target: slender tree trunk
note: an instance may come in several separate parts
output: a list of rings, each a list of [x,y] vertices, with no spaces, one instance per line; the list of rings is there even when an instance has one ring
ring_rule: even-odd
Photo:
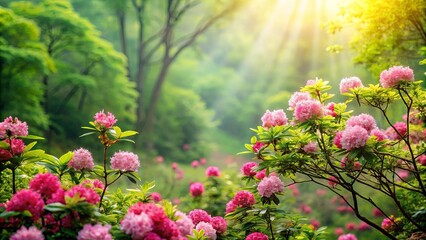
[[[117,20],[118,20],[119,28],[120,41],[121,49],[122,53],[126,56],[127,60],[126,66],[127,70],[127,77],[130,81],[131,79],[131,73],[129,59],[127,46],[126,37],[127,39],[126,31],[126,27],[125,29],[126,24],[125,11],[123,10],[118,9],[116,12]]]

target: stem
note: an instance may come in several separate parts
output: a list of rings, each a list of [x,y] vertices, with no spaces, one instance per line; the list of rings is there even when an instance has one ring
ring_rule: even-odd
[[[266,218],[268,226],[268,227],[270,231],[272,240],[275,240],[275,237],[274,236],[272,223],[270,219],[271,215],[270,214],[269,206],[267,209],[267,220]]]
[[[104,171],[104,186],[100,199],[99,207],[100,209],[102,205],[102,201],[106,191],[108,184],[108,175],[106,165],[106,154],[108,146],[104,145],[103,163]]]

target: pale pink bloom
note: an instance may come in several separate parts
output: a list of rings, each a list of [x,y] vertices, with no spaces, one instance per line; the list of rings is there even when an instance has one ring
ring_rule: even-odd
[[[426,155],[422,154],[424,155],[419,156],[417,159],[417,160],[422,166],[426,166]]]
[[[416,109],[414,112],[410,113],[409,123],[416,125],[420,125],[423,124],[423,121],[420,114]],[[407,121],[407,114],[404,114],[402,117],[404,121]]]
[[[312,210],[309,206],[305,204],[301,204],[300,209],[303,213],[308,214],[310,214]]]
[[[111,168],[115,170],[119,170],[123,172],[133,171],[133,172],[137,171],[140,165],[140,163],[137,155],[133,153],[124,151],[120,151],[115,153],[114,154],[111,158]]]
[[[239,207],[250,207],[255,204],[255,200],[254,195],[250,192],[246,190],[242,190],[237,192],[233,199],[233,202]]]
[[[392,215],[390,218],[384,218],[381,224],[381,226],[384,230],[388,231],[392,230],[395,226],[395,224],[393,220],[393,219]]]
[[[266,177],[266,169],[264,169],[256,173],[255,178],[259,180],[261,180]]]
[[[220,175],[220,171],[218,167],[213,166],[209,166],[206,170],[205,172],[207,177],[219,177]]]
[[[256,143],[252,145],[252,146],[254,153],[258,153],[259,152],[261,148],[265,146],[265,144],[261,142],[256,142]]]
[[[42,173],[38,174],[30,181],[29,185],[30,189],[41,194],[45,199],[50,199],[53,194],[57,192],[61,188],[61,184],[57,176],[53,174],[49,173],[45,173],[41,174]]]
[[[242,174],[245,176],[255,176],[257,171],[253,170],[253,168],[258,166],[258,164],[254,162],[249,162],[245,163],[241,169]]]
[[[338,181],[336,177],[332,176],[331,175],[328,179],[328,185],[332,187],[333,189],[338,183]]]
[[[293,110],[295,109],[298,102],[306,100],[311,100],[313,99],[308,92],[294,92],[289,101],[289,110]]]
[[[45,205],[41,195],[38,193],[32,190],[22,189],[15,193],[9,201],[7,202],[6,207],[6,211],[11,211],[22,212],[26,210],[28,210],[32,215],[32,220],[37,221],[43,213]]]
[[[370,229],[371,227],[370,225],[365,222],[362,221],[358,226],[358,230],[361,231],[365,231]]]
[[[196,197],[201,196],[204,192],[204,185],[200,182],[195,182],[190,185],[190,192],[192,196],[192,197]]]
[[[312,141],[310,142],[303,147],[303,150],[307,153],[313,153],[318,151],[318,149],[317,142]]]
[[[330,103],[329,103],[325,106],[324,111],[324,115],[329,116],[336,117],[337,115],[337,114],[334,109],[335,108],[335,104],[336,103],[332,102]]]
[[[295,108],[294,115],[296,121],[300,122],[304,122],[313,119],[319,118],[323,116],[324,114],[323,106],[319,101],[315,100],[304,100],[297,103]]]
[[[341,80],[339,88],[340,88],[340,92],[341,94],[345,93],[350,92],[351,88],[352,89],[363,87],[362,81],[357,77],[351,77],[347,78],[344,78]]]
[[[128,212],[120,223],[121,229],[123,232],[132,237],[132,239],[143,239],[144,237],[147,233],[152,231],[154,227],[154,223],[148,215],[144,213],[137,214],[130,212]]]
[[[206,158],[200,158],[200,165],[205,165],[207,162]]]
[[[373,136],[377,136],[376,137],[378,141],[382,141],[388,138],[385,132],[386,131],[381,130],[377,128],[376,128],[372,130],[370,134]]]
[[[178,180],[182,180],[183,178],[184,173],[183,170],[182,170],[178,168],[178,169],[175,170],[176,175],[176,179]]]
[[[0,122],[0,139],[6,139],[7,137],[7,130],[8,124],[4,122]]]
[[[357,240],[356,236],[354,234],[350,234],[350,233],[348,234],[340,235],[338,239],[339,240]]]
[[[112,226],[108,225],[103,226],[101,223],[97,223],[96,225],[86,224],[82,227],[84,228],[79,231],[77,238],[77,240],[112,240],[112,236],[109,232]]]
[[[340,228],[336,228],[334,231],[334,234],[337,235],[341,235],[345,232],[344,231],[343,229],[339,227]]]
[[[152,192],[150,195],[152,200],[155,202],[160,202],[162,199],[162,197],[160,193],[156,192]]]
[[[205,222],[210,223],[211,221],[211,217],[205,210],[199,209],[195,209],[191,211],[190,211],[188,215],[189,217],[196,226],[199,222]]]
[[[262,117],[261,119],[262,121],[262,125],[265,129],[269,129],[271,127],[284,125],[288,123],[288,121],[287,117],[285,113],[282,109],[278,109],[280,110],[275,110],[272,112],[271,113],[268,109]]]
[[[178,198],[174,198],[173,201],[174,206],[175,205],[179,205],[180,203],[180,199]]]
[[[370,115],[368,114],[361,114],[359,115],[350,117],[347,121],[346,123],[346,127],[350,127],[359,126],[365,129],[369,134],[373,129],[377,128],[375,119]]]
[[[325,189],[317,189],[316,191],[316,195],[319,196],[323,196],[327,194],[327,190]]]
[[[237,209],[238,205],[236,204],[235,203],[232,199],[231,201],[229,201],[226,205],[226,211],[225,213],[227,214],[233,212]]]
[[[178,164],[175,162],[174,161],[171,165],[172,169],[174,170],[178,169]]]
[[[73,155],[72,159],[68,162],[68,166],[74,168],[74,169],[79,171],[80,170],[86,169],[89,170],[93,170],[94,166],[94,162],[93,158],[89,150],[82,148],[76,149],[78,150],[73,151]]]
[[[80,198],[84,199],[85,201],[94,205],[98,204],[100,201],[100,197],[93,189],[84,187],[85,186],[75,185],[77,186],[73,186],[72,188],[65,192],[65,196],[71,197],[71,198],[75,196],[77,194],[79,194]]]
[[[365,146],[367,140],[369,136],[367,130],[365,130],[365,128],[358,126],[354,126],[352,127],[347,127],[342,133],[342,135],[340,141],[342,148],[347,150],[351,150]]]
[[[257,187],[257,189],[259,193],[260,196],[269,198],[273,194],[282,192],[284,189],[284,185],[282,181],[276,176],[269,176],[271,177],[266,177],[261,180]]]
[[[310,86],[316,84],[316,80],[314,79],[309,79],[311,80],[307,80],[306,85],[306,86]]]
[[[406,170],[402,169],[398,169],[397,171],[396,169],[396,173],[398,177],[402,180],[408,178],[410,176],[410,172]]]
[[[398,86],[401,81],[412,82],[414,81],[414,75],[413,70],[408,67],[397,66],[393,66],[395,67],[392,67],[387,70],[382,71],[380,75],[380,82],[383,88],[393,88]]]
[[[156,163],[163,163],[164,161],[164,157],[162,156],[157,156],[156,159]]]
[[[94,119],[94,123],[99,127],[102,129],[108,129],[112,127],[117,121],[117,120],[113,114],[109,112],[106,114],[105,115],[104,110],[101,111],[95,114]]]
[[[25,226],[21,226],[21,228],[14,233],[10,238],[10,240],[44,240],[44,237],[41,231],[34,226],[27,228]]]
[[[226,232],[227,228],[227,222],[223,217],[219,216],[214,216],[216,217],[212,217],[211,222],[211,224],[218,234],[222,234]]]
[[[217,236],[216,231],[210,223],[206,222],[199,222],[196,226],[195,228],[197,231],[204,230],[204,236],[206,237],[210,240],[216,240]]]
[[[23,136],[27,136],[28,134],[28,126],[26,122],[24,122],[20,121],[17,117],[13,118],[14,117],[10,116],[6,118],[2,121],[4,122],[0,124],[0,138],[6,138],[8,135],[12,137]]]
[[[176,221],[176,223],[180,231],[181,235],[186,236],[191,234],[194,227],[194,225],[191,219],[184,213],[180,211],[176,211],[175,216],[179,218]]]
[[[196,160],[193,160],[191,164],[191,165],[193,168],[197,168],[199,164],[200,163]]]
[[[260,232],[254,232],[246,236],[245,240],[269,240],[269,237],[266,235]]]
[[[386,133],[389,139],[392,140],[398,140],[405,136],[407,132],[407,126],[405,122],[397,122],[393,125],[394,127],[395,128],[389,127],[386,131]],[[396,132],[395,130],[396,128]]]

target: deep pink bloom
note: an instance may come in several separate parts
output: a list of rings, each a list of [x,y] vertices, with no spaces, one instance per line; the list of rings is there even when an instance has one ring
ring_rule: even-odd
[[[353,170],[358,171],[360,170],[362,166],[360,162],[357,161],[355,162],[352,160],[348,162],[348,158],[347,157],[343,157],[345,158],[342,158],[340,166],[345,169],[348,170]]]
[[[392,140],[397,140],[402,138],[400,137],[404,137],[407,133],[407,126],[405,122],[397,122],[393,125],[394,127],[395,128],[389,127],[386,131],[386,133],[389,139]],[[395,130],[396,128],[396,132]]]
[[[383,213],[378,208],[374,208],[373,211],[373,216],[378,217],[384,216],[383,215]]]
[[[378,141],[382,141],[388,138],[385,132],[386,131],[381,130],[377,128],[376,128],[372,130],[370,134],[373,136],[373,135],[376,136],[376,137]]]
[[[354,126],[352,127],[347,127],[342,133],[342,135],[340,141],[341,144],[343,149],[350,150],[358,148],[364,147],[369,136],[367,130],[366,130],[362,127],[358,126]]]
[[[312,210],[309,206],[305,204],[301,204],[300,209],[303,213],[308,214],[310,214]]]
[[[199,166],[199,162],[197,160],[193,160],[191,164],[191,165],[193,168],[197,168]]]
[[[44,240],[44,237],[41,231],[34,226],[27,228],[25,226],[21,226],[21,228],[14,233],[10,238],[10,240]]]
[[[337,113],[335,111],[335,104],[336,103],[332,102],[330,103],[329,103],[325,106],[324,111],[324,115],[326,115],[334,117],[338,116],[337,115]]]
[[[342,149],[341,139],[343,132],[344,131],[340,131],[338,132],[337,132],[333,140],[333,142],[338,148]]]
[[[108,225],[103,226],[101,223],[97,223],[96,225],[86,224],[82,227],[84,228],[79,231],[77,238],[77,240],[112,240],[112,236],[109,232],[112,226]]]
[[[312,98],[308,92],[294,92],[289,101],[289,110],[293,110],[295,109],[298,102],[305,100],[312,100]]]
[[[417,158],[417,160],[422,166],[426,166],[426,155],[424,154],[420,156]]]
[[[256,173],[255,178],[259,180],[261,180],[266,177],[266,169],[264,169]]]
[[[318,229],[320,226],[320,222],[316,219],[312,219],[311,218],[310,223],[314,228],[314,229]]]
[[[256,142],[256,143],[252,145],[252,146],[254,153],[259,153],[260,149],[265,146],[265,144],[261,142]]]
[[[354,222],[350,222],[346,224],[346,229],[349,230],[355,230],[356,228],[356,224]]]
[[[414,81],[414,75],[413,70],[408,67],[397,66],[393,66],[395,67],[392,67],[387,70],[382,71],[380,75],[380,82],[383,88],[393,88],[398,86],[401,81],[412,82]]]
[[[176,211],[175,216],[179,218],[176,221],[176,223],[179,229],[182,236],[190,235],[192,232],[193,227],[194,229],[194,225],[191,219],[184,213],[180,211]]]
[[[61,190],[61,184],[57,176],[53,174],[49,173],[46,173],[42,174],[38,174],[30,181],[29,185],[30,189],[41,194],[45,199],[50,199],[54,193],[56,193],[60,188]]]
[[[143,239],[147,233],[152,231],[154,227],[154,223],[148,215],[144,213],[136,214],[132,212],[128,212],[120,223],[121,230],[128,235],[129,235],[134,239]]]
[[[85,169],[89,170],[93,170],[94,166],[94,161],[92,155],[89,150],[82,148],[76,149],[78,150],[73,151],[73,155],[72,159],[68,162],[68,166],[73,168],[78,171],[81,170]]]
[[[278,109],[280,110],[275,110],[272,112],[271,113],[268,109],[262,117],[261,119],[262,121],[262,125],[265,129],[269,129],[271,127],[284,125],[288,123],[288,121],[287,117],[285,113],[282,109]]]
[[[250,192],[246,190],[242,190],[237,192],[233,199],[233,201],[237,206],[242,207],[250,207],[255,204],[255,200],[254,195]]]
[[[20,121],[17,117],[13,118],[14,117],[10,116],[6,118],[5,118],[3,122],[0,125],[0,139],[2,138],[6,138],[6,136],[16,137],[19,136],[27,136],[28,134],[28,126],[26,122],[24,122]]]
[[[336,228],[334,231],[334,234],[337,235],[341,235],[345,232],[344,231],[343,229],[339,227],[340,228]]]
[[[348,78],[343,78],[340,83],[339,87],[340,91],[341,94],[346,93],[350,91],[350,89],[353,89],[363,87],[362,81],[357,77],[350,77]]]
[[[204,230],[204,236],[206,237],[210,240],[216,240],[217,236],[216,231],[210,223],[206,222],[199,222],[196,226],[195,228],[197,231]]]
[[[353,116],[347,120],[346,125],[347,129],[349,127],[359,126],[365,129],[369,134],[373,129],[377,128],[375,119],[370,115],[368,114],[359,114],[361,115]]]
[[[123,172],[127,172],[132,171],[134,172],[138,170],[140,163],[137,155],[131,152],[121,151],[115,153],[114,154],[111,158],[111,168],[115,170],[119,170]]]
[[[328,179],[328,185],[332,187],[333,189],[338,183],[338,181],[336,177],[332,176],[331,175]]]
[[[23,189],[14,194],[11,199],[7,202],[6,209],[6,211],[13,211],[22,212],[26,210],[28,210],[32,215],[32,220],[37,221],[43,213],[45,204],[40,194],[32,190]]]
[[[93,189],[84,187],[85,186],[75,185],[77,186],[73,186],[72,188],[65,192],[65,196],[71,197],[71,198],[75,196],[78,193],[80,197],[80,198],[84,198],[85,201],[94,205],[98,204],[100,201],[100,197]]]
[[[225,213],[227,214],[235,211],[238,206],[232,199],[231,201],[229,201],[226,205],[226,211]]]
[[[245,240],[269,240],[268,236],[260,232],[254,232],[246,236]]]
[[[220,175],[220,171],[218,167],[213,166],[209,166],[206,170],[205,172],[207,177],[219,177]]]
[[[303,147],[303,150],[307,153],[312,153],[317,152],[318,148],[317,143],[313,141],[310,142]]]
[[[59,203],[65,204],[65,191],[61,188],[56,191],[56,192],[52,194],[50,199],[47,200],[48,205],[50,203],[60,202]]]
[[[178,238],[180,235],[180,230],[176,223],[170,219],[168,218],[167,218],[163,221],[157,224],[155,224],[154,228],[154,232],[164,239],[178,239]]]
[[[227,222],[223,217],[219,216],[216,216],[211,219],[211,224],[218,234],[222,234],[226,232],[227,228]]]
[[[196,197],[201,196],[204,192],[204,185],[200,182],[195,182],[190,185],[190,192],[192,196],[192,197]]]
[[[384,230],[389,231],[393,230],[395,228],[395,224],[393,220],[393,219],[392,215],[390,218],[384,218],[381,224],[381,226]]]
[[[6,161],[11,158],[13,157],[11,153],[10,152],[10,151],[4,149],[0,149],[0,161]]]
[[[143,239],[146,240],[162,240],[164,239],[160,237],[157,233],[153,232],[148,232]]]
[[[362,221],[358,226],[358,230],[361,231],[365,231],[370,229],[371,227],[370,225],[365,222]]]
[[[95,114],[94,119],[94,121],[95,125],[96,125],[102,129],[108,129],[112,127],[117,121],[117,120],[113,114],[109,112],[106,114],[105,115],[104,110],[101,111]]]
[[[160,193],[156,192],[152,192],[150,195],[152,200],[155,202],[160,202],[162,199],[162,197]]]
[[[276,176],[270,176],[262,179],[258,185],[257,188],[258,191],[260,196],[269,198],[273,194],[281,192],[284,190],[284,185],[282,181]]]
[[[350,234],[350,233],[348,234],[340,235],[338,239],[339,240],[357,240],[356,236],[354,234]]]
[[[258,164],[254,162],[249,162],[245,163],[241,169],[242,174],[245,176],[255,176],[257,171],[253,170],[253,168],[258,166]]]
[[[297,103],[295,108],[294,115],[296,121],[300,122],[304,122],[309,120],[318,118],[323,116],[324,114],[323,106],[319,101],[315,100],[304,100]]]
[[[205,210],[199,209],[195,209],[191,211],[190,211],[188,215],[189,217],[192,221],[194,225],[196,225],[200,222],[205,222],[210,223],[211,221],[211,217]]]
[[[153,203],[146,203],[138,202],[130,207],[128,210],[128,213],[133,213],[138,215],[142,213],[143,213],[147,214],[154,223],[154,224],[158,224],[162,222],[163,220],[167,218],[167,216],[164,211],[161,207]]]
[[[5,142],[8,143],[11,149],[11,153],[13,153],[13,155],[19,155],[23,153],[25,149],[25,144],[22,139],[11,139],[11,141],[8,140],[10,139],[6,139]]]

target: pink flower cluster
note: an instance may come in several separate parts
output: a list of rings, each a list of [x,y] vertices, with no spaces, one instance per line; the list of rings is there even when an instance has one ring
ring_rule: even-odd
[[[231,201],[227,203],[226,208],[226,213],[229,213],[235,211],[237,207],[250,207],[254,205],[256,201],[255,200],[254,196],[250,191],[244,190],[240,190],[242,191],[237,192],[234,197]]]
[[[382,71],[380,75],[380,82],[383,88],[394,88],[398,86],[401,81],[411,82],[414,81],[414,75],[413,70],[408,67],[397,66],[393,66],[395,67],[392,67],[387,70]]]
[[[6,118],[5,118],[3,122],[0,122],[0,139],[4,139],[8,137],[6,136],[12,137],[23,136],[27,136],[28,134],[28,126],[26,122],[24,122],[20,121],[17,117],[13,118],[14,117],[10,116]]]
[[[358,87],[363,87],[362,81],[357,77],[348,77],[350,78],[345,78],[341,80],[339,88],[341,94],[349,92],[351,89],[360,88]]]
[[[241,169],[241,171],[244,176],[248,176],[251,177],[256,175],[256,171],[254,170],[253,169],[253,168],[258,166],[258,164],[254,162],[248,162],[246,163],[245,163]]]
[[[150,195],[151,199],[155,202],[160,202],[162,199],[162,197],[160,193],[156,192],[152,192]]]
[[[304,100],[297,103],[294,110],[294,117],[296,121],[301,122],[305,122],[309,120],[319,118],[323,116],[324,116],[324,111],[323,106],[319,101],[315,100],[311,99],[313,100]]]
[[[205,233],[205,236],[209,238],[210,239],[216,239],[218,234],[220,235],[225,233],[227,229],[227,225],[228,225],[226,221],[223,217],[217,216],[212,217],[205,211],[201,209],[195,209],[190,212],[189,213],[188,215],[194,225],[196,230],[200,230],[203,229]]]
[[[262,179],[258,185],[257,188],[258,191],[260,196],[270,198],[273,194],[281,192],[284,190],[284,185],[282,181],[276,176],[270,176]]]
[[[117,120],[113,114],[109,112],[106,114],[105,115],[104,110],[102,110],[94,115],[94,122],[101,130],[105,130],[111,128],[117,121]]]
[[[350,234],[351,233],[347,234],[341,235],[338,237],[338,240],[357,240],[356,236],[354,234]]]
[[[246,236],[245,240],[269,240],[269,237],[266,235],[260,232],[254,232]]]
[[[22,212],[26,210],[27,210],[32,214],[32,218],[35,222],[36,221],[40,218],[44,211],[44,208],[45,204],[40,194],[32,190],[22,189],[14,194],[11,199],[7,202],[6,207],[6,211],[11,211]]]
[[[49,173],[45,173],[43,174],[38,174],[30,181],[29,185],[30,189],[41,194],[41,196],[45,199],[50,199],[54,193],[56,193],[60,188],[61,190],[61,184],[57,176],[53,174]]]
[[[176,223],[180,231],[183,236],[191,235],[192,233],[192,229],[194,229],[194,224],[191,219],[190,217],[189,217],[184,213],[180,211],[176,211],[175,216],[175,217],[179,218],[176,221]]]
[[[294,110],[296,107],[297,103],[298,103],[305,100],[313,100],[309,93],[305,92],[295,92],[291,97],[288,103],[289,105],[289,110]]]
[[[303,151],[305,151],[307,153],[313,153],[318,151],[318,146],[316,142],[312,141],[310,142],[303,147]]]
[[[34,226],[27,228],[24,226],[23,226],[15,232],[10,238],[10,240],[44,240],[44,237],[41,231],[39,230]]]
[[[71,197],[71,198],[78,194],[80,197],[80,198],[85,200],[85,201],[94,205],[98,204],[100,201],[100,197],[93,189],[84,187],[85,186],[77,185],[76,185],[72,187],[72,188],[65,192],[65,196]]]
[[[200,182],[195,182],[190,185],[190,193],[192,196],[193,197],[197,197],[201,196],[204,192],[204,185]]]
[[[216,240],[217,238],[216,230],[213,227],[210,223],[204,222],[200,222],[196,225],[195,229],[198,231],[203,230],[204,232],[204,236],[208,238],[210,240]]]
[[[103,226],[102,224],[98,223],[96,225],[86,224],[83,227],[79,232],[77,238],[77,240],[112,240],[112,236],[109,232],[112,226],[108,225]]]
[[[252,149],[253,147],[253,152],[255,153],[259,153],[260,149],[265,146],[265,144],[261,142],[255,142],[257,143],[253,144]]]
[[[137,155],[133,153],[124,151],[120,151],[115,153],[114,154],[111,158],[110,163],[111,161],[111,168],[115,170],[118,170],[122,172],[133,172],[137,171],[140,165],[140,163]]]
[[[16,156],[21,155],[24,151],[26,146],[22,139],[11,138],[13,139],[8,140],[10,139],[3,140],[10,146],[10,150],[2,149],[0,149],[3,153],[4,154],[0,154],[0,160],[2,160],[2,157],[5,161],[15,155]]]
[[[387,130],[386,128],[386,134],[390,140],[398,140],[403,138],[407,133],[407,124],[404,122],[397,122],[393,124],[393,127],[389,126]]]
[[[68,162],[68,166],[73,168],[78,171],[86,169],[87,170],[93,170],[94,166],[94,162],[93,158],[91,154],[88,150],[83,148],[76,149],[78,150],[73,151],[73,155],[72,159]]]
[[[220,171],[218,167],[214,166],[209,166],[206,170],[205,172],[207,177],[219,177],[220,175]]]
[[[288,121],[287,117],[285,113],[282,109],[278,109],[280,110],[275,110],[272,112],[271,113],[268,109],[266,112],[261,118],[262,122],[263,122],[262,126],[266,129],[268,129],[271,127],[284,125],[288,123]]]
[[[374,118],[371,115],[367,114],[359,114],[361,115],[353,116],[347,120],[346,125],[346,127],[350,127],[359,126],[363,128],[367,131],[368,134],[370,134],[372,130],[377,128],[376,122]]]

